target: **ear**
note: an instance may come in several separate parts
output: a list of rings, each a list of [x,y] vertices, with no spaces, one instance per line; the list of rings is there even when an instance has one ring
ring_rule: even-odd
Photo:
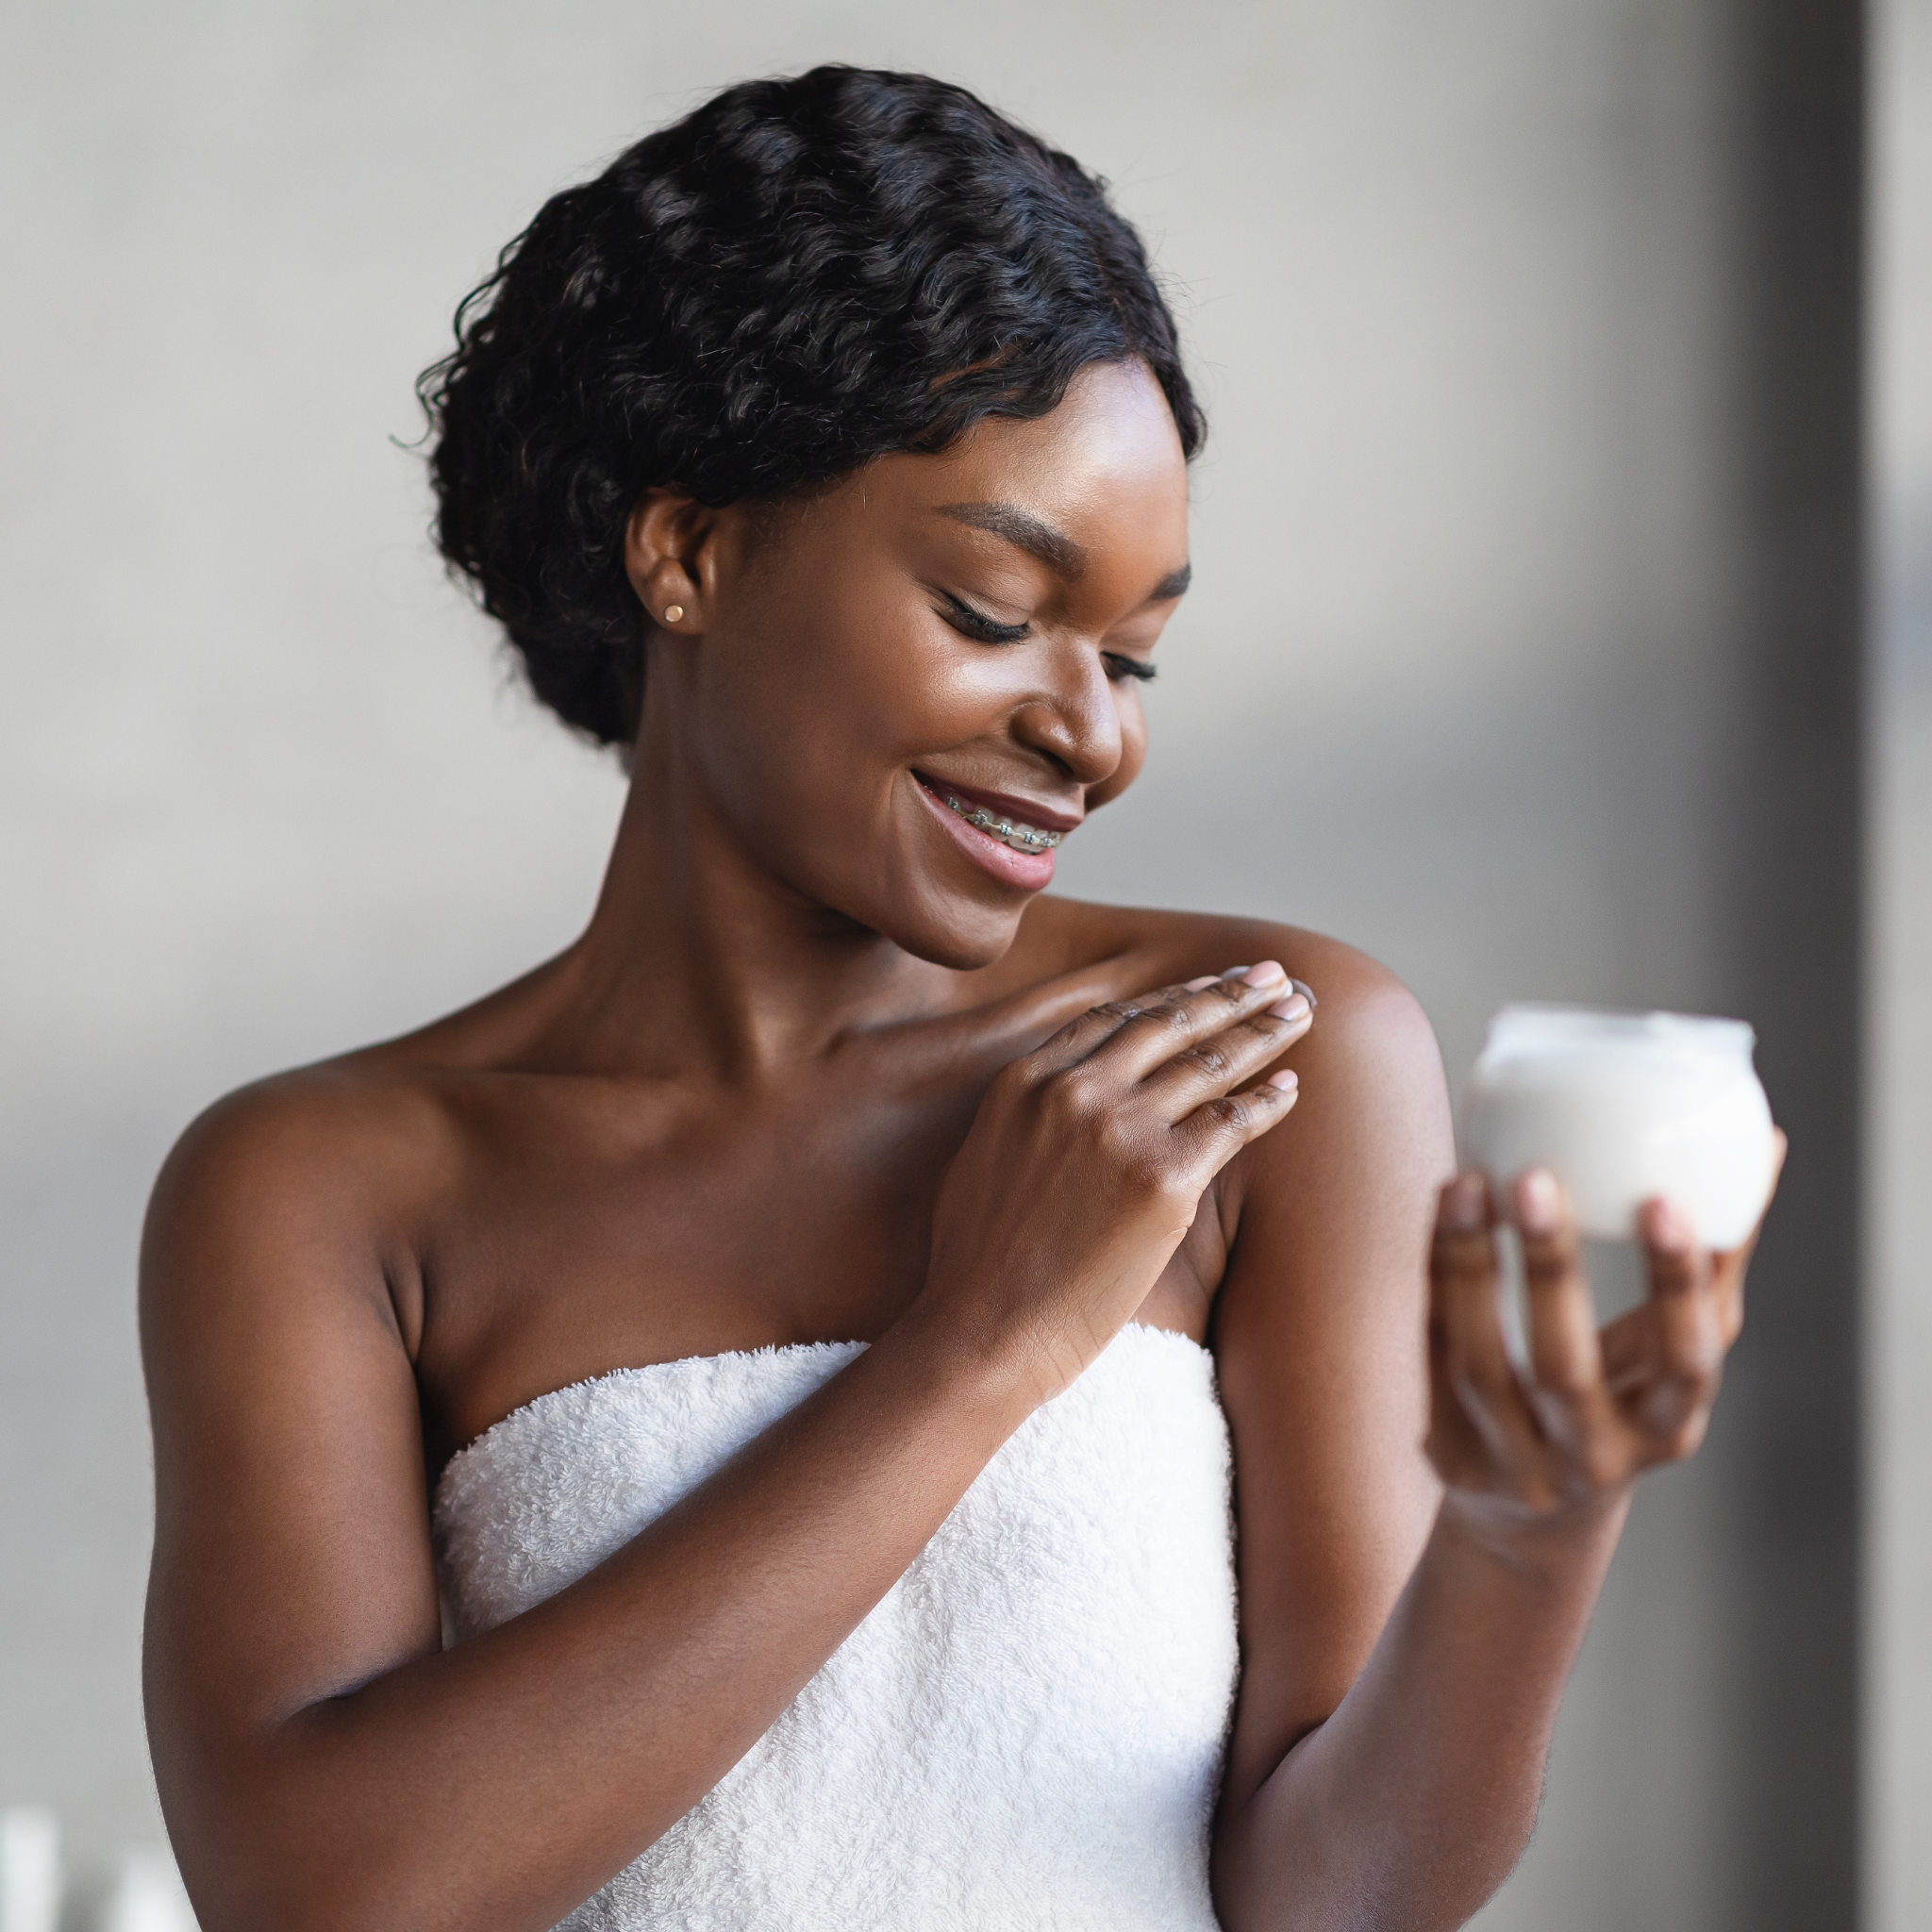
[[[625,573],[641,604],[649,625],[681,635],[693,636],[703,632],[716,602],[720,513],[673,488],[652,488],[640,498],[627,520],[625,547]]]

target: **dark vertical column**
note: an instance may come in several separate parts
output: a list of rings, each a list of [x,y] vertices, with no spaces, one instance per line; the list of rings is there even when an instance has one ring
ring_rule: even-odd
[[[1736,1701],[1727,1924],[1755,1932],[1853,1932],[1857,1913],[1858,1795],[1860,1014],[1863,977],[1862,478],[1864,19],[1857,0],[1743,0],[1733,14],[1738,28],[1739,358],[1742,526],[1740,693],[1730,979],[1760,1035],[1759,1065],[1791,1141],[1790,1160],[1753,1279],[1749,1328],[1735,1362],[1719,1444]]]

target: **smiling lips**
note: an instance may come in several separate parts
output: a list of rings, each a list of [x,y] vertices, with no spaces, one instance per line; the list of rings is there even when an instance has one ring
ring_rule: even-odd
[[[1050,807],[1033,806],[1031,818],[1021,818],[1016,808],[1031,803],[952,782],[915,771],[911,776],[952,840],[974,863],[1006,883],[1031,891],[1049,884],[1054,874],[1057,846],[1081,822],[1078,816],[1054,811]]]
[[[1058,847],[1065,835],[1060,831],[1041,829],[992,812],[984,807],[969,805],[947,789],[934,788],[935,793],[949,809],[971,824],[1017,851],[1036,853]]]

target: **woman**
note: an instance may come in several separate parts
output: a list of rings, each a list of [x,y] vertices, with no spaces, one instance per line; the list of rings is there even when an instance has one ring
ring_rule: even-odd
[[[828,69],[730,90],[548,205],[458,317],[458,349],[428,378],[442,549],[509,632],[540,699],[627,759],[632,788],[593,920],[558,959],[423,1032],[244,1091],[191,1128],[157,1185],[142,1291],[159,1486],[146,1675],[157,1774],[183,1869],[206,1928],[779,1926],[1435,1927],[1460,1924],[1507,1874],[1530,1829],[1552,1720],[1639,1470],[1695,1446],[1739,1321],[1743,1256],[1707,1257],[1664,1203],[1645,1210],[1652,1299],[1598,1337],[1559,1192],[1533,1172],[1500,1204],[1454,1164],[1439,1058],[1420,1009],[1384,971],[1338,942],[1265,923],[1097,908],[1043,897],[1058,843],[1137,776],[1147,749],[1139,688],[1188,577],[1187,467],[1204,429],[1139,242],[1082,171],[958,91],[921,77]],[[1513,1371],[1498,1325],[1491,1226],[1520,1229],[1530,1276],[1530,1373]]]

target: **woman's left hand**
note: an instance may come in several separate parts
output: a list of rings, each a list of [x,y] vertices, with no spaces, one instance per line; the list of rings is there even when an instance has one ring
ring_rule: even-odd
[[[1494,1234],[1499,1211],[1485,1175],[1464,1172],[1441,1189],[1431,1257],[1429,1457],[1452,1496],[1485,1512],[1535,1519],[1621,1497],[1642,1469],[1690,1456],[1704,1438],[1727,1352],[1742,1326],[1744,1275],[1757,1235],[1728,1253],[1701,1249],[1687,1217],[1664,1199],[1648,1201],[1638,1218],[1650,1286],[1648,1299],[1599,1331],[1569,1207],[1553,1174],[1534,1169],[1517,1178],[1508,1191],[1507,1215],[1522,1241],[1527,1292],[1525,1369],[1518,1371],[1504,1341]]]

